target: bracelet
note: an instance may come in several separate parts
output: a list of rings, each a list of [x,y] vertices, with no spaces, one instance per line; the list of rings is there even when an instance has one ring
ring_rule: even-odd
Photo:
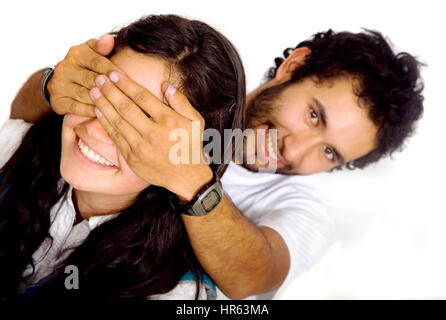
[[[49,106],[51,105],[50,102],[50,101],[46,94],[48,81],[50,80],[52,76],[54,71],[54,67],[53,67],[45,70],[44,75],[41,81],[40,89],[41,93],[42,96]]]

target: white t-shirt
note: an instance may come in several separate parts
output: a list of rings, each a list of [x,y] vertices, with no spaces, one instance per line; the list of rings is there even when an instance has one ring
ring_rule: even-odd
[[[250,221],[259,226],[267,226],[279,233],[287,245],[291,257],[289,273],[281,287],[285,287],[297,276],[311,267],[316,261],[320,259],[331,243],[334,236],[334,223],[332,218],[327,214],[326,209],[317,190],[317,175],[307,176],[294,176],[266,173],[254,173],[236,164],[231,162],[221,180],[226,193],[237,207]],[[55,254],[64,248],[82,242],[94,228],[113,217],[94,217],[77,225],[72,229],[75,213],[70,196],[54,207],[63,206],[66,210],[65,218],[61,219],[52,229],[56,232],[53,236],[61,239],[70,240],[70,244],[63,241],[60,248],[54,248]],[[25,133],[31,125],[21,120],[7,120],[0,130],[0,146],[2,150],[0,154],[0,168],[8,160],[19,145]],[[264,294],[248,297],[252,299],[272,299],[277,289]],[[226,299],[222,292],[218,292],[218,299]],[[37,258],[42,259],[38,249],[35,254]],[[36,275],[39,275],[39,264],[36,264]],[[42,270],[42,274],[38,278],[47,273]],[[50,257],[46,255],[45,262]],[[77,236],[68,236],[70,233]],[[34,277],[33,282],[38,279]],[[41,264],[43,269],[45,264]]]
[[[287,276],[281,287],[285,287],[300,274],[307,270],[319,260],[333,241],[335,228],[333,219],[329,216],[317,190],[318,175],[302,176],[252,172],[231,161],[221,180],[224,190],[243,215],[258,226],[265,226],[273,229],[280,234],[287,246],[290,254],[290,268]],[[272,299],[278,290],[274,290],[264,294],[248,297],[248,299]],[[219,291],[216,299],[226,299],[224,295]]]

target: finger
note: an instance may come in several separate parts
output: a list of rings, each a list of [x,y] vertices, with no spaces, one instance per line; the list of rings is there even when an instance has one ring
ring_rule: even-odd
[[[67,82],[62,80],[65,76],[70,81],[78,85],[85,87],[86,89],[90,89],[96,86],[95,81],[96,78],[99,74],[93,71],[83,68],[85,67],[67,66],[63,71],[59,71],[58,68],[60,66],[56,66],[55,71],[54,77],[49,82],[57,82],[58,79],[62,79],[59,82]],[[64,73],[64,76],[59,76],[58,72]]]
[[[201,121],[202,117],[198,111],[192,106],[186,96],[183,94],[172,85],[165,81],[162,85],[162,91],[165,98],[170,107],[178,113],[188,119],[197,121]]]
[[[91,39],[86,42],[89,47],[99,54],[105,56],[109,55],[113,49],[114,45],[114,38],[113,36],[109,34],[104,34],[106,35],[101,36],[99,40],[93,39]]]
[[[122,136],[118,130],[116,130],[97,107],[95,107],[95,113],[98,120],[99,121],[106,132],[110,137],[121,153],[123,157],[127,160],[129,159],[129,155],[131,154],[132,150],[129,144],[126,139]]]
[[[120,72],[113,72],[109,74],[109,78],[112,82],[138,106],[146,113],[150,115],[155,122],[159,122],[160,118],[167,113],[172,112],[171,108],[164,104],[154,95],[147,89]]]
[[[102,55],[101,53],[97,51],[97,46],[99,41],[100,40],[92,38],[94,39],[89,39],[89,40],[85,42],[89,47],[98,53]]]
[[[51,94],[50,96],[56,96],[54,97],[60,96],[69,97],[82,103],[87,104],[93,105],[93,101],[91,99],[88,89],[82,86],[72,82],[55,81],[57,82],[48,82],[48,89]]]
[[[92,117],[96,117],[94,110],[94,105],[83,103],[68,97],[61,97],[63,98],[58,98],[56,102],[50,101],[53,106],[53,110],[64,110],[64,114],[67,113],[71,113],[82,116]],[[56,107],[61,104],[64,107],[61,109]]]
[[[132,150],[132,146],[136,146],[141,139],[142,139],[142,135],[125,119],[117,112],[111,104],[101,93],[99,89],[95,87],[90,92],[92,99],[97,107],[96,112],[96,116],[99,118],[105,118],[109,123],[112,128],[108,127],[107,132],[115,143],[124,146],[122,147]],[[125,144],[130,145],[126,148]],[[97,110],[101,111],[98,114]]]
[[[86,68],[100,74],[108,74],[113,71],[117,71],[120,69],[114,65],[110,60],[103,56],[99,54],[88,45],[84,43],[83,45],[77,46],[70,49],[68,56],[75,61],[78,65]]]
[[[148,131],[153,130],[153,126],[155,123],[145,114],[143,110],[139,107],[117,87],[104,75],[97,76],[96,83],[99,88],[101,92],[109,102],[116,110],[120,115],[123,118],[135,128],[140,134],[144,136]]]

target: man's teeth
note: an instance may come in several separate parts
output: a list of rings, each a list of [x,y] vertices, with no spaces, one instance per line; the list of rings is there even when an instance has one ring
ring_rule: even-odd
[[[269,157],[275,160],[277,160],[277,154],[275,150],[270,136],[268,136],[267,139],[267,145],[268,149]]]
[[[80,139],[78,139],[78,145],[83,155],[89,159],[90,160],[97,163],[108,166],[114,166],[114,164],[113,164],[93,151],[94,150],[89,149],[87,145]]]

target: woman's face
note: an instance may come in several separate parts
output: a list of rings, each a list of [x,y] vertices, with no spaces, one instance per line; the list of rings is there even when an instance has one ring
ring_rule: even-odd
[[[84,117],[71,114],[66,114],[63,121],[62,132],[62,149],[60,171],[63,178],[77,190],[113,195],[137,194],[150,185],[137,176],[129,167],[114,143],[96,118]],[[166,63],[160,58],[135,52],[129,48],[120,49],[111,59],[112,62],[134,80],[149,90],[162,100],[161,83],[170,79],[169,69]]]

